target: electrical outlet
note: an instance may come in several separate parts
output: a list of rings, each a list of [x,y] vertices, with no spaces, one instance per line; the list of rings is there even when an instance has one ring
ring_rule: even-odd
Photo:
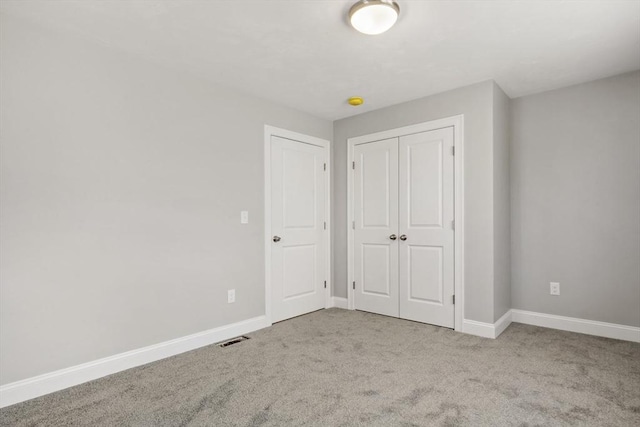
[[[228,303],[234,303],[235,301],[235,289],[230,289],[232,290],[228,290]]]
[[[248,211],[241,211],[240,220],[241,224],[248,224],[249,220],[249,215]]]
[[[550,282],[550,294],[553,295],[560,295],[560,283],[558,282]]]

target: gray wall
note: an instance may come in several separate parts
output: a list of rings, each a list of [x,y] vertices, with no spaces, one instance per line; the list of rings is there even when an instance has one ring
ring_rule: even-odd
[[[512,145],[511,168],[512,196],[512,292],[513,308],[640,327],[640,71],[512,100]],[[549,296],[549,281],[558,281],[561,285],[561,296]]]
[[[494,83],[493,88],[493,157],[494,237],[494,321],[496,321],[511,309],[511,241],[510,231],[511,227],[510,212],[510,156],[509,123],[510,100],[498,85]]]
[[[465,268],[466,272],[465,305],[465,318],[492,323],[494,318],[493,268],[494,264],[493,255],[494,222],[493,215],[493,179],[494,171],[492,166],[493,106],[494,82],[488,81],[455,90],[351,117],[334,122],[333,181],[334,202],[333,206],[334,260],[334,296],[347,297],[347,138],[461,114],[465,115],[465,166]]]
[[[2,16],[1,35],[1,230],[0,383],[3,384],[264,314],[263,193],[263,127],[265,123],[328,139],[332,137],[332,123],[220,88],[213,88],[185,75],[162,69],[98,45],[41,30]],[[235,287],[237,303],[226,304],[226,291]],[[250,211],[250,224],[239,224],[239,211]]]

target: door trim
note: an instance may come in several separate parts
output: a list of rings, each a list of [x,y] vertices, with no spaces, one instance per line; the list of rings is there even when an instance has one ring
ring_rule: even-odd
[[[464,114],[431,121],[350,138],[347,139],[347,173],[348,195],[347,206],[348,248],[348,276],[347,291],[348,309],[355,310],[355,301],[352,285],[354,278],[354,231],[352,225],[354,220],[353,205],[354,191],[353,187],[354,179],[352,165],[354,158],[354,149],[355,145],[371,142],[450,127],[454,128],[454,145],[455,149],[454,164],[454,215],[455,221],[454,246],[454,280],[455,304],[454,327],[456,331],[462,332],[463,328],[464,304],[464,185]]]
[[[271,126],[265,124],[264,129],[264,217],[265,279],[265,315],[268,325],[272,325],[272,299],[271,292],[272,288],[271,279],[271,239],[272,235],[271,226],[271,137],[275,136],[293,141],[322,147],[325,152],[327,168],[325,175],[325,215],[327,226],[325,233],[325,275],[327,283],[325,291],[325,308],[331,308],[331,297],[330,293],[332,288],[331,271],[331,145],[329,140],[319,138]]]

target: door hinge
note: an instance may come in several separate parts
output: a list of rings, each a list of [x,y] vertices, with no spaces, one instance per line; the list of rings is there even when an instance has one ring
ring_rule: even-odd
[[[325,220],[324,225],[324,230],[328,229],[327,228],[327,224]]]
[[[355,161],[353,161],[352,164],[352,169],[356,170],[355,169]]]
[[[453,230],[455,230],[455,220],[452,220],[451,225]]]
[[[353,281],[352,286],[353,290],[355,290],[355,287],[356,283],[357,282]]]
[[[452,298],[453,303],[455,306],[455,295],[453,295]]]
[[[452,149],[452,155],[456,156],[455,155],[455,146],[453,146]]]
[[[355,221],[352,221],[352,229],[356,230],[355,229]]]
[[[325,168],[322,170],[326,171],[327,169],[327,165],[325,162],[323,167]]]
[[[327,286],[327,282],[325,279],[324,283],[324,287],[326,290]]]

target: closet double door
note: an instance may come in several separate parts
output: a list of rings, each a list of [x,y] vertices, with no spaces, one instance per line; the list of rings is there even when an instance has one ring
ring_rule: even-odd
[[[440,129],[360,144],[354,146],[354,200],[354,295],[355,309],[452,328],[454,324],[454,175],[453,127]]]

